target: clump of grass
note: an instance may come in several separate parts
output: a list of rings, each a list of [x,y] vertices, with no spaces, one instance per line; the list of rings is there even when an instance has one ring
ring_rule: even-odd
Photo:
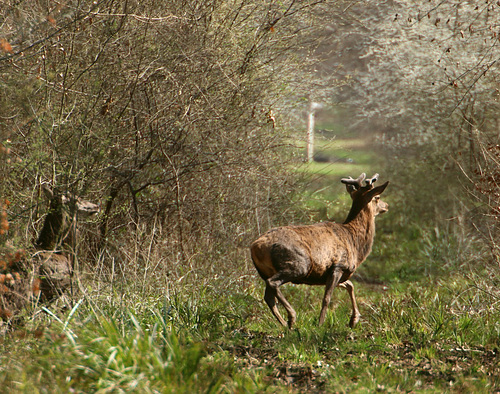
[[[149,318],[149,324],[144,327],[130,310],[121,322],[93,311],[91,317],[84,317],[89,311],[80,311],[75,315],[75,307],[65,321],[56,318],[50,328],[36,334],[24,332],[21,340],[18,332],[1,357],[2,375],[1,384],[11,392],[52,391],[52,387],[60,392],[201,392],[220,392],[225,387],[238,388],[240,384],[247,389],[259,390],[260,385],[257,377],[241,376],[230,355],[224,352],[209,354],[207,345],[185,334],[185,327],[172,324],[170,313],[165,314],[165,309],[155,310]],[[182,321],[201,322],[206,316],[198,310],[189,312],[185,309],[179,311]],[[16,355],[16,363],[8,363],[7,359],[13,350]],[[189,325],[189,331],[196,331],[199,327]],[[22,341],[24,350],[19,348]]]

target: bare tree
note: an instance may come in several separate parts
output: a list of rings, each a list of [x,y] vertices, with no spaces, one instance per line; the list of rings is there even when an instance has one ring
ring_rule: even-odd
[[[290,197],[282,190],[293,190],[293,183],[283,163],[293,159],[289,145],[290,124],[286,123],[289,110],[303,105],[304,92],[310,92],[314,81],[315,52],[323,35],[321,21],[328,15],[341,15],[341,1],[332,4],[314,0],[277,2],[227,1],[173,1],[166,4],[148,0],[139,3],[101,0],[91,3],[71,1],[52,7],[44,3],[27,1],[7,2],[0,20],[5,34],[0,59],[0,104],[1,128],[10,131],[10,147],[21,162],[11,166],[12,206],[20,210],[42,178],[71,193],[102,201],[96,256],[121,250],[112,246],[129,243],[128,237],[154,228],[155,239],[163,238],[166,252],[190,265],[190,257],[249,239],[262,220],[281,220],[274,213]],[[312,87],[320,93],[326,84]]]

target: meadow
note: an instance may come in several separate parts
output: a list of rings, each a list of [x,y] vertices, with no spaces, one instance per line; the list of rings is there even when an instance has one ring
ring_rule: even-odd
[[[427,227],[400,214],[402,205],[395,190],[397,183],[387,189],[383,199],[390,204],[390,211],[377,219],[377,230],[373,252],[353,278],[362,318],[356,329],[349,329],[350,302],[344,289],[335,290],[325,325],[317,326],[323,288],[285,284],[283,291],[298,313],[296,328],[289,330],[279,326],[263,301],[264,285],[254,270],[246,249],[239,253],[238,268],[221,276],[194,270],[174,281],[158,279],[145,286],[133,280],[124,280],[119,287],[99,282],[98,278],[82,277],[82,295],[63,309],[57,304],[28,312],[26,325],[1,338],[0,371],[0,391],[14,393],[98,392],[103,393],[138,392],[142,393],[325,392],[420,392],[424,393],[459,392],[500,393],[500,301],[497,275],[478,247],[476,255],[465,252],[475,248],[474,241],[437,227]],[[318,137],[318,148],[330,161],[301,166],[297,171],[302,172],[308,186],[302,197],[311,212],[311,221],[332,218],[342,221],[350,204],[338,177],[381,171],[382,160],[356,138],[335,139]],[[381,173],[381,181],[391,180],[390,175]]]

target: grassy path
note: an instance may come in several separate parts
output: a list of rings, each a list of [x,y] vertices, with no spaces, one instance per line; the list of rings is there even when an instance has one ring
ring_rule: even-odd
[[[279,327],[263,301],[264,285],[254,272],[242,272],[237,269],[223,278],[213,278],[200,284],[173,283],[156,295],[135,293],[133,282],[124,287],[122,294],[104,292],[53,319],[51,325],[25,327],[1,339],[3,351],[0,355],[0,391],[17,393],[104,392],[167,393],[171,392],[282,393],[322,392],[389,393],[500,392],[500,300],[487,272],[469,269],[454,235],[406,223],[400,219],[397,196],[391,195],[390,187],[385,194],[392,209],[378,221],[374,251],[355,276],[354,284],[363,319],[353,331],[347,327],[350,308],[347,292],[336,288],[325,325],[317,327],[323,288],[290,285],[283,286],[283,291],[298,313],[297,328],[291,331]],[[298,169],[308,176],[309,188],[304,197],[318,213],[318,218],[334,216],[342,220],[350,206],[339,177],[377,172],[377,158],[361,140],[320,141],[319,149],[334,161],[307,165]],[[381,181],[390,178],[381,172]]]

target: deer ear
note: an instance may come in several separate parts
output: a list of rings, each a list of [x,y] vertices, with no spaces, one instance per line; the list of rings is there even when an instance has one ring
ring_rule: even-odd
[[[52,189],[47,184],[43,183],[41,186],[41,189],[44,194],[48,200],[50,200],[54,197],[54,193]]]
[[[374,197],[383,193],[383,192],[388,185],[389,183],[389,181],[388,181],[383,184],[370,190],[366,193],[366,197],[370,200]]]

